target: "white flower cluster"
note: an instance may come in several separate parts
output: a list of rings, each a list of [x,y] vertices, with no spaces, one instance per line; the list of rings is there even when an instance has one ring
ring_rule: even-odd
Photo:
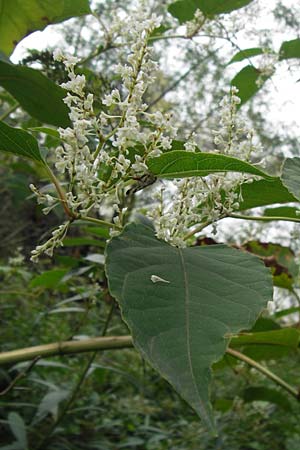
[[[172,125],[170,115],[157,112],[151,114],[146,112],[148,105],[143,102],[143,97],[149,85],[154,82],[158,64],[152,59],[152,49],[147,47],[148,40],[153,30],[160,25],[160,19],[153,15],[149,18],[139,12],[139,18],[132,16],[132,21],[124,21],[123,32],[128,41],[132,43],[126,65],[117,64],[114,71],[121,76],[122,86],[121,90],[115,89],[103,99],[103,104],[109,107],[109,113],[102,112],[99,117],[103,126],[114,125],[114,130],[111,134],[112,146],[118,149],[118,156],[111,177],[116,178],[120,175],[128,174],[130,169],[137,174],[144,174],[147,170],[145,158],[159,156],[163,150],[171,148],[172,140],[175,136],[177,131]],[[144,147],[143,155],[138,154],[134,155],[135,160],[132,166],[128,157],[129,149],[138,144]],[[146,120],[151,127],[143,127],[140,123],[141,119]],[[107,161],[109,156],[102,151],[99,155],[99,161],[104,155]]]
[[[271,53],[269,49],[267,49],[263,54],[261,59],[257,68],[259,72],[259,76],[256,81],[256,83],[259,87],[263,85],[266,78],[272,76],[276,69],[276,63],[278,62],[279,58],[279,54],[272,52]]]
[[[194,177],[174,182],[175,192],[172,196],[172,201],[164,196],[162,191],[159,195],[159,203],[148,212],[148,216],[155,222],[158,236],[174,245],[181,247],[186,247],[186,240],[192,225],[212,224],[214,232],[216,228],[216,221],[232,213],[235,209],[239,208],[239,204],[242,200],[240,185],[245,182],[252,182],[255,177],[237,173],[223,173],[219,174],[212,174],[207,177]],[[245,124],[237,115],[237,106],[240,102],[237,89],[232,86],[229,97],[225,97],[220,104],[220,129],[213,131],[214,142],[217,147],[212,152],[236,157],[248,162],[253,152],[258,153],[261,149],[260,145],[255,145],[253,141],[254,130],[248,128]],[[195,135],[184,145],[187,151],[196,151]]]
[[[31,253],[31,261],[36,262],[37,262],[40,256],[45,253],[46,254],[51,257],[53,256],[53,252],[55,248],[59,246],[63,246],[63,239],[64,239],[66,235],[70,225],[70,221],[66,222],[67,223],[62,224],[52,232],[52,237],[42,245],[38,245]]]
[[[113,220],[117,226],[121,226],[125,212],[120,199],[126,190],[128,185],[136,183],[135,179],[148,173],[146,161],[148,157],[155,157],[160,155],[162,151],[170,149],[177,130],[172,124],[171,114],[163,114],[159,111],[151,113],[147,112],[148,106],[143,99],[148,86],[154,82],[158,64],[153,60],[153,50],[147,46],[151,32],[160,25],[160,19],[140,9],[130,17],[116,18],[109,36],[118,36],[120,46],[129,46],[129,53],[125,65],[119,64],[115,67],[115,73],[121,77],[122,83],[119,89],[114,89],[101,100],[106,109],[96,115],[93,109],[93,95],[86,92],[86,81],[84,75],[77,74],[75,67],[79,60],[73,56],[65,56],[59,49],[54,52],[54,58],[65,65],[69,80],[61,86],[68,91],[64,100],[70,111],[69,116],[72,123],[72,127],[58,129],[62,143],[56,150],[56,158],[55,167],[63,180],[68,179],[68,189],[63,194],[64,209],[73,220],[87,215],[90,210],[104,206],[109,202],[114,205],[114,212],[118,214]],[[44,246],[40,246],[32,253],[34,261],[41,252],[52,254],[53,248],[59,244],[59,238],[63,236],[68,227],[58,231]],[[42,194],[33,186],[32,189],[40,203],[46,204],[45,213],[57,204],[58,199],[48,194]],[[105,172],[109,176],[101,177],[100,172]]]
[[[48,214],[53,208],[59,204],[59,200],[53,196],[47,193],[45,194],[38,190],[35,185],[31,184],[30,183],[29,187],[37,199],[37,203],[47,205],[47,207],[43,208],[43,212],[44,214]]]
[[[186,27],[186,32],[185,34],[187,38],[191,38],[195,36],[202,28],[206,21],[206,18],[199,8],[197,9],[192,20],[185,23]]]
[[[249,161],[250,157],[254,150],[257,151],[257,146],[253,144],[254,130],[247,127],[245,123],[237,113],[237,106],[241,103],[241,99],[238,96],[238,89],[232,85],[229,98],[225,97],[221,100],[220,105],[221,109],[220,114],[220,128],[217,130],[213,130],[214,138],[214,144],[216,145],[215,152],[224,154],[230,156],[234,156],[244,160]]]

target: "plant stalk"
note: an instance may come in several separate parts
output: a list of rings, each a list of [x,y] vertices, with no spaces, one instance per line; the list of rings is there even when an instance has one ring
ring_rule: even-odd
[[[98,337],[89,339],[66,341],[31,347],[16,350],[0,353],[0,365],[13,364],[24,361],[29,361],[39,356],[43,358],[47,357],[81,353],[97,350],[97,351],[115,349],[129,348],[133,346],[131,336],[113,336],[111,337]]]
[[[226,353],[246,363],[257,370],[270,379],[285,390],[299,401],[300,401],[300,391],[294,388],[282,379],[265,367],[256,361],[241,353],[231,348],[227,348]]]
[[[227,217],[239,219],[250,220],[259,221],[263,221],[267,222],[272,221],[283,221],[300,222],[300,218],[292,218],[277,216],[252,216],[235,214],[231,214],[227,216]]]
[[[38,357],[42,358],[46,357],[80,353],[94,351],[100,351],[117,349],[132,348],[133,344],[132,337],[128,335],[124,336],[98,337],[79,341],[68,341],[49,344],[0,353],[0,366],[2,365],[13,364],[24,361],[29,361]],[[299,401],[300,401],[300,392],[268,369],[256,361],[241,353],[231,348],[227,348],[226,353],[246,363],[260,372],[284,389],[291,395]]]

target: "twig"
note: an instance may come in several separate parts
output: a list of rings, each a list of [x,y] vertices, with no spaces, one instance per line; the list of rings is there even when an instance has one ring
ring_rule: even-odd
[[[265,367],[260,364],[256,361],[241,353],[231,348],[227,348],[226,353],[246,363],[254,368],[263,374],[288,392],[300,402],[300,392],[294,388],[275,374]]]
[[[0,396],[3,396],[10,392],[16,385],[21,379],[28,375],[28,373],[29,373],[40,358],[40,356],[36,356],[33,361],[31,361],[27,367],[15,377],[12,381],[4,390],[0,392]]]

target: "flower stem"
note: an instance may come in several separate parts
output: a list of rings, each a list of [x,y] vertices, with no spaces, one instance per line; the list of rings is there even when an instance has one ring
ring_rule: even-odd
[[[201,231],[208,226],[211,225],[211,221],[208,221],[204,223],[195,228],[185,235],[183,239],[186,240],[187,240],[191,237],[192,237],[196,234]]]
[[[72,220],[76,219],[77,217],[76,216],[69,208],[66,196],[64,191],[59,181],[54,174],[48,165],[45,165],[48,174],[55,187],[59,197],[60,201],[67,216]]]
[[[109,222],[99,219],[93,217],[85,216],[80,216],[79,219],[85,221],[91,222],[100,225],[105,226],[105,227],[118,229],[120,228],[116,225],[110,222]]]
[[[265,367],[260,364],[256,361],[241,353],[231,348],[227,348],[226,353],[246,363],[254,368],[270,379],[288,392],[299,401],[300,399],[300,392],[294,388],[275,374]]]
[[[285,217],[277,216],[253,216],[234,214],[229,214],[227,217],[239,219],[249,220],[260,221],[266,221],[264,222],[273,221],[283,221],[300,222],[300,218]]]

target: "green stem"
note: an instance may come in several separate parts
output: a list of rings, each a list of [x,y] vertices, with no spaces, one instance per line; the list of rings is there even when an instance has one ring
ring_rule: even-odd
[[[0,365],[13,364],[24,361],[29,361],[38,357],[41,358],[52,356],[57,356],[71,354],[76,354],[84,352],[109,350],[129,348],[133,347],[132,336],[112,336],[110,337],[98,337],[89,339],[85,339],[81,341],[70,341],[48,344],[0,353]],[[247,356],[231,348],[227,348],[226,353],[246,363],[260,372],[277,384],[298,400],[300,400],[300,395],[297,389],[294,388],[268,369]]]
[[[172,34],[168,35],[159,35],[153,36],[148,38],[149,41],[163,40],[174,39],[189,39],[189,37],[185,35],[175,34],[171,35]]]
[[[300,399],[300,392],[296,389],[283,380],[268,369],[249,357],[231,348],[227,348],[226,353],[246,363],[254,368],[270,379],[285,390],[299,401]]]
[[[48,165],[45,165],[48,174],[55,187],[59,197],[61,203],[66,214],[70,219],[74,220],[76,217],[75,215],[69,208],[66,196],[64,191],[59,181],[54,174]]]
[[[80,216],[79,219],[85,221],[93,223],[104,226],[109,228],[113,228],[118,229],[120,228],[116,225],[110,222],[109,222],[99,219],[93,217],[85,216]]]
[[[85,339],[77,341],[75,340],[59,342],[31,347],[0,353],[0,365],[13,364],[24,361],[29,361],[37,357],[43,358],[71,354],[75,354],[97,350],[97,351],[101,351],[113,349],[119,349],[132,347],[132,340],[131,336],[112,336],[110,337],[97,337],[89,339]]]
[[[249,220],[260,221],[266,221],[264,222],[273,221],[283,221],[300,222],[300,218],[292,218],[277,216],[269,216],[271,217],[265,216],[252,216],[236,214],[229,214],[227,217],[239,219]]]
[[[0,116],[0,121],[3,121],[4,120],[13,112],[20,106],[19,103],[16,103],[13,105],[6,111]]]
[[[211,225],[212,222],[210,221],[208,221],[204,223],[195,228],[185,235],[183,239],[186,240],[187,240],[192,237],[196,234],[198,233],[208,226]]]

